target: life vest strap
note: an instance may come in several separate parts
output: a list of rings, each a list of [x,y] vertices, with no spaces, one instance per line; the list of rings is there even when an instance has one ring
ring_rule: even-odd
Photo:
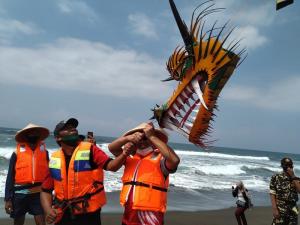
[[[41,182],[37,182],[37,183],[32,184],[18,185],[16,184],[13,189],[15,190],[13,191],[18,191],[31,188],[39,186],[43,185],[42,184]]]
[[[148,184],[141,182],[133,181],[129,181],[131,182],[125,182],[124,185],[130,185],[141,186],[150,188],[164,192],[167,192],[168,190],[167,188],[163,188],[158,186],[152,186]]]
[[[60,199],[55,198],[54,201],[54,206],[61,209],[63,212],[67,209],[69,209],[72,217],[73,215],[73,211],[74,209],[79,211],[83,210],[82,211],[84,214],[89,205],[88,202],[88,201],[92,196],[97,194],[104,190],[104,188],[103,186],[94,192],[90,193],[86,193],[85,195],[78,197],[70,199],[58,200]],[[97,182],[98,184],[100,183],[104,184],[101,182]],[[82,207],[79,206],[80,202]],[[94,185],[96,185],[95,183]]]

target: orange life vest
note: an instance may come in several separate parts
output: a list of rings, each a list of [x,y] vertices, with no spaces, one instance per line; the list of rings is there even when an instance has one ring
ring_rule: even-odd
[[[39,143],[33,152],[27,143],[21,143],[17,144],[16,152],[17,158],[15,168],[15,183],[19,185],[31,183],[34,184],[34,183],[43,182],[43,181],[48,173],[48,166],[47,153],[45,145],[43,142]]]
[[[133,209],[146,210],[165,212],[166,211],[167,197],[167,191],[169,183],[169,177],[165,178],[161,170],[160,163],[162,157],[161,153],[153,152],[143,158],[136,154],[132,157],[127,157],[125,164],[124,174],[122,178],[123,185],[122,190],[120,196],[120,203],[124,206],[128,199],[129,194],[132,186],[133,190]]]
[[[103,169],[92,169],[90,163],[90,155],[91,143],[82,141],[74,151],[70,160],[67,174],[66,169],[66,164],[64,154],[62,148],[51,155],[49,166],[51,176],[54,180],[54,187],[56,202],[58,207],[64,210],[66,206],[71,207],[73,214],[78,214],[96,211],[106,203],[106,198],[103,183],[104,176]]]

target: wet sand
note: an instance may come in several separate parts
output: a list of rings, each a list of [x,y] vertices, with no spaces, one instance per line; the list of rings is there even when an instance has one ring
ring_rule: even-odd
[[[194,212],[172,211],[166,213],[165,220],[165,225],[233,225],[237,224],[234,214],[235,208],[229,208],[227,209],[215,210]],[[246,216],[249,225],[262,225],[271,224],[272,216],[272,212],[270,207],[255,207],[252,209],[246,211]],[[102,213],[102,225],[121,225],[121,220],[122,214],[118,213]],[[8,225],[13,224],[11,219],[7,218],[2,218],[4,219],[0,219],[0,225]],[[35,224],[32,218],[28,218],[25,222],[25,225],[33,225]]]

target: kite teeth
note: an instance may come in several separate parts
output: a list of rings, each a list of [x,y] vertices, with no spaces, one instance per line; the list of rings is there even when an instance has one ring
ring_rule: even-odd
[[[180,97],[179,95],[177,99],[178,101],[181,105],[184,105],[183,101]]]
[[[183,104],[181,109],[185,114],[186,112],[186,108],[185,110],[184,106]]]
[[[167,112],[170,117],[171,118],[175,118],[175,116],[171,110],[167,110],[169,111]]]
[[[192,129],[193,125],[192,123],[187,122],[186,121],[184,125],[187,129],[188,128],[189,131]]]
[[[172,124],[178,127],[180,126],[180,122],[175,118],[170,117],[172,118],[170,118]]]
[[[204,107],[208,110],[208,107],[207,107],[203,97],[203,94],[200,88],[200,86],[197,79],[193,79],[192,81],[192,85],[201,102]]]
[[[187,85],[186,87],[186,91],[187,90],[191,93],[193,93],[193,91],[189,85]]]
[[[184,90],[183,89],[182,94],[184,98],[188,98],[188,97]]]
[[[177,117],[183,118],[182,114],[181,114],[179,110],[176,115],[177,115]]]
[[[196,100],[192,94],[190,97],[193,101],[197,101]]]
[[[180,112],[180,110],[176,104],[175,102],[173,105],[173,107],[176,111],[175,115],[179,110]]]
[[[189,137],[189,131],[187,131],[183,129],[178,126],[174,125],[174,123],[169,119],[165,120],[164,121],[164,127],[171,130],[176,131],[182,135],[187,138]]]
[[[188,135],[190,134],[190,130],[189,130],[185,127],[180,128]]]

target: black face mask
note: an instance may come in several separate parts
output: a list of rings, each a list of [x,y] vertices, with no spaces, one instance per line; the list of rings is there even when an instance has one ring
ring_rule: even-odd
[[[39,140],[40,137],[35,135],[30,135],[32,136],[27,136],[27,139],[28,143],[32,144],[36,144]]]
[[[73,135],[68,135],[61,138],[62,142],[67,145],[74,147],[78,145],[79,137],[79,135],[75,135],[71,134]]]

